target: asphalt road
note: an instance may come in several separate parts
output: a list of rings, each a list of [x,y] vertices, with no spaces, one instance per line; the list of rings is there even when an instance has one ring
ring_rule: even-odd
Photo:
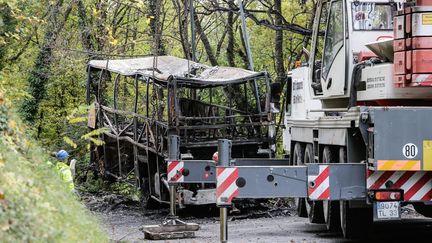
[[[272,218],[266,217],[251,219],[242,219],[230,221],[228,232],[229,242],[243,242],[247,243],[252,242],[355,242],[346,240],[339,234],[331,233],[327,232],[324,225],[310,224],[307,219],[294,216],[277,216]],[[142,225],[157,224],[163,220],[167,211],[150,211],[146,212],[141,209],[122,208],[104,212],[95,212],[101,220],[111,240],[116,241],[139,242],[145,241],[143,234],[139,229]],[[409,217],[398,222],[375,223],[370,231],[366,231],[363,239],[357,242],[432,242],[432,220],[414,215],[403,215]],[[162,241],[156,242],[219,242],[219,225],[217,217],[212,216],[207,218],[199,217],[188,217],[184,221],[200,223],[201,229],[196,234],[194,239]]]

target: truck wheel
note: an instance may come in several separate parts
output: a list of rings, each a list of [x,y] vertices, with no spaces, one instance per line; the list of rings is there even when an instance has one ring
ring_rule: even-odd
[[[294,149],[291,162],[292,165],[303,165],[304,157],[304,145],[303,147],[300,143],[296,143],[294,147]],[[295,204],[297,209],[297,213],[299,217],[307,217],[306,204],[306,199],[304,198],[296,198],[295,200]]]
[[[425,205],[424,203],[418,202],[420,203],[413,203],[413,206],[417,213],[418,213],[426,217],[432,218],[432,205]]]
[[[327,229],[332,232],[339,232],[341,228],[340,225],[340,210],[339,201],[323,201],[324,220],[326,224]],[[322,163],[336,163],[338,160],[336,156],[332,152],[329,146],[325,146],[323,152],[322,159]]]
[[[352,239],[359,238],[366,233],[366,229],[372,224],[373,220],[373,213],[371,208],[350,208],[349,201],[343,201],[339,201],[340,209],[340,223],[343,235],[346,238],[350,238]],[[339,163],[347,163],[347,158],[346,150],[344,147],[340,147],[339,152]]]
[[[306,206],[307,212],[309,217],[309,221],[312,223],[324,223],[323,204],[322,202],[318,201],[307,201]],[[305,151],[305,154],[304,163],[315,163],[314,159],[313,148],[311,144],[307,144]]]
[[[367,230],[372,223],[373,219],[372,208],[351,208],[348,201],[340,201],[340,218],[342,231],[344,238],[355,239],[360,238],[366,235]]]

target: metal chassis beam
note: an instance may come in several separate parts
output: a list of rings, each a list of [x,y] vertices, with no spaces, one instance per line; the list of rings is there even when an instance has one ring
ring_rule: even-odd
[[[179,160],[179,136],[170,136],[168,167],[168,182],[172,185],[195,183],[223,184],[225,188],[217,187],[217,191],[230,188],[230,195],[224,194],[219,195],[217,202],[220,205],[225,204],[229,205],[234,198],[279,198],[300,197],[312,200],[364,200],[366,196],[366,165],[359,163],[308,164],[303,166],[291,166],[288,159],[231,159],[231,140],[222,140],[223,147],[219,146],[219,154],[220,160],[226,160],[225,165],[217,165],[213,160]]]
[[[366,199],[366,164],[354,163],[305,164],[305,166],[273,165],[269,164],[272,160],[256,160],[254,164],[264,164],[262,165],[247,165],[233,166],[234,161],[230,160],[230,146],[231,144],[229,140],[220,140],[219,147],[219,155],[224,154],[225,156],[220,156],[218,166],[216,167],[217,201],[218,206],[229,206],[234,198],[281,198],[298,197],[307,198],[311,200],[362,200]],[[274,162],[284,163],[284,159]]]
[[[238,193],[234,198],[272,198],[295,197],[307,197],[307,166],[237,166],[235,167],[217,167],[218,172],[218,185],[221,178],[228,177],[227,180],[233,180],[234,185],[230,185],[223,181],[221,184],[225,183],[229,187],[233,187],[237,189]],[[220,200],[222,202],[229,202],[229,198],[232,194],[222,194]]]
[[[216,169],[216,202],[218,207],[220,207],[220,238],[221,242],[227,242],[228,238],[228,227],[227,212],[234,198],[272,198],[295,197],[306,197],[312,200],[347,200],[366,199],[366,164],[352,163],[308,164],[304,166],[276,165],[250,166],[234,166],[231,162],[231,141],[224,139],[220,139],[218,144],[219,160]]]
[[[175,173],[169,171],[169,184],[176,184],[199,183],[217,183],[216,176],[216,171],[218,168],[222,171],[226,169],[231,170],[231,173],[236,173],[235,178],[231,178],[238,194],[229,200],[226,196],[221,198],[221,202],[225,202],[229,204],[233,198],[282,198],[297,197],[308,198],[311,200],[361,200],[366,198],[365,171],[365,164],[352,163],[342,164],[337,163],[324,165],[316,164],[309,164],[305,166],[273,165],[272,164],[259,166],[253,165],[229,166],[215,166],[214,162],[210,160],[182,160],[169,162],[167,164],[176,163]],[[328,171],[325,176],[321,175],[321,178],[326,177],[327,180],[320,180],[320,171]],[[322,187],[320,195],[316,195],[314,188]],[[324,184],[317,185],[317,181]],[[327,194],[321,195],[327,190]],[[276,160],[272,162],[283,162]],[[259,162],[266,162],[264,159]]]
[[[332,164],[308,164],[304,166],[274,166],[270,165],[258,166],[217,166],[217,185],[225,185],[216,189],[228,192],[221,193],[218,199],[218,204],[230,204],[233,198],[289,198],[294,197],[307,198],[311,200],[357,200],[366,199],[366,169],[365,164],[351,163],[342,164],[336,163]]]
[[[173,160],[168,162],[168,181],[170,184],[191,183],[216,183],[215,169],[216,170],[215,162],[210,160]]]
[[[168,169],[172,163],[178,163],[180,166],[175,169],[175,174],[171,173],[171,174],[176,176],[167,177],[170,183],[216,183],[216,162],[212,160],[173,160],[168,162]],[[280,167],[287,168],[288,160],[280,159],[235,159],[231,160],[231,164],[236,165],[239,167],[246,168],[251,167],[256,169],[273,167],[276,168]],[[167,174],[170,174],[170,169]],[[292,170],[289,167],[288,170]]]

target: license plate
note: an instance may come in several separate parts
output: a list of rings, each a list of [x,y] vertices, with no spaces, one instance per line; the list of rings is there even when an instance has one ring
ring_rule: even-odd
[[[391,201],[393,202],[375,202],[375,216],[374,218],[379,220],[392,219],[399,219],[400,217],[400,203],[396,201]]]

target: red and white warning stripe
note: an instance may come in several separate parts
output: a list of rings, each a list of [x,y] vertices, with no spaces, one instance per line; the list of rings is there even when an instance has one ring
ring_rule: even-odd
[[[412,79],[412,86],[432,86],[432,75],[430,74],[413,74]]]
[[[326,200],[330,199],[330,185],[329,176],[330,166],[326,165],[320,165],[319,168],[319,173],[318,175],[308,176],[308,193],[309,199],[314,200]]]
[[[404,192],[404,201],[432,201],[432,172],[420,171],[372,171],[368,170],[367,187],[369,189],[402,189]]]
[[[216,170],[216,174],[217,186],[216,190],[217,204],[227,204],[231,203],[231,202],[234,197],[238,196],[239,192],[238,186],[236,185],[236,181],[238,177],[238,169],[236,168],[231,168],[217,167]]]
[[[184,180],[183,172],[184,168],[184,162],[180,161],[168,161],[168,181],[171,182],[183,182]]]

